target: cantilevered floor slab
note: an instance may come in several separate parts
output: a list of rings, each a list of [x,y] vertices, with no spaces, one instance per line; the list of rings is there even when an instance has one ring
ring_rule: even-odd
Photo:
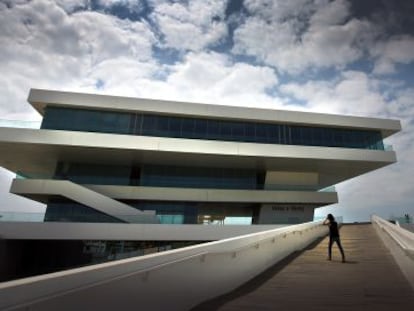
[[[14,179],[11,188],[11,193],[21,195],[40,202],[47,203],[49,196],[61,195],[69,198],[81,203],[85,204],[84,199],[81,195],[84,192],[90,193],[92,198],[97,193],[109,198],[117,200],[121,199],[138,200],[159,200],[170,201],[240,203],[275,203],[296,204],[305,203],[309,206],[322,206],[337,203],[338,199],[336,192],[294,191],[288,191],[224,189],[179,188],[165,187],[151,187],[100,185],[76,185],[68,181],[60,180]],[[89,206],[95,206],[98,210],[100,205],[91,199]],[[69,186],[76,187],[83,191],[73,191],[69,193]],[[130,211],[126,210],[123,215],[132,215]],[[122,203],[115,201],[113,205]]]
[[[19,171],[42,178],[51,178],[54,174],[57,162],[87,162],[92,164],[131,165],[139,165],[146,164],[188,166],[217,167],[252,169],[259,169],[267,171],[304,172],[317,173],[319,177],[318,189],[321,189],[396,162],[396,156],[394,151],[375,150],[313,146],[259,144],[253,143],[174,138],[137,136],[114,134],[52,130],[42,130],[7,128],[2,128],[0,132],[0,166],[15,172]]]
[[[232,293],[203,304],[193,309],[198,311],[205,310],[287,310],[291,311],[300,310],[376,310],[410,310],[414,304],[414,292],[400,270],[389,251],[383,244],[371,224],[365,225],[346,225],[341,228],[342,240],[348,262],[342,264],[339,252],[334,245],[333,256],[333,261],[327,261],[327,238],[315,246],[310,247],[295,257],[293,256],[270,269]]]

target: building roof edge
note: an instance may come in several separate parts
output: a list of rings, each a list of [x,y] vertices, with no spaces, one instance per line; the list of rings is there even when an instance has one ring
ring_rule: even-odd
[[[257,122],[285,123],[312,126],[324,126],[376,130],[381,131],[383,138],[387,137],[401,130],[401,124],[399,120],[343,115],[309,112],[245,107],[208,104],[160,100],[144,98],[123,97],[119,96],[95,94],[81,93],[39,89],[31,89],[29,94],[28,102],[43,116],[45,107],[49,105],[65,107],[76,107],[82,109],[96,109],[117,111],[156,112],[161,114],[193,117],[216,118],[234,120],[247,120]]]

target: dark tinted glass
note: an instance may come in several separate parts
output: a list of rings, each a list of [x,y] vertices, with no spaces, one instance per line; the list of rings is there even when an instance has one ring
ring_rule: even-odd
[[[189,138],[217,140],[279,144],[337,147],[371,149],[384,149],[380,131],[367,131],[336,128],[328,128],[252,122],[241,122],[235,121],[206,119],[186,117],[165,116],[141,113],[124,113],[104,111],[82,110],[52,107],[47,107],[41,129],[51,129],[98,132],[166,137]]]

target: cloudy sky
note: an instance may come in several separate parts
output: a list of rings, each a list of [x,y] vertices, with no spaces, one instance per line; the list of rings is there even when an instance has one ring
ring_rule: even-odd
[[[26,101],[30,87],[194,102],[308,111],[397,119],[401,120],[403,131],[385,141],[397,151],[398,163],[337,185],[340,203],[332,207],[319,209],[317,216],[329,212],[344,216],[345,221],[366,221],[372,213],[385,217],[414,214],[414,11],[414,1],[406,0],[215,0],[135,0],[32,0],[0,0],[0,119],[39,121],[40,117]],[[0,210],[42,211],[44,206],[33,204],[27,200],[8,194],[12,173],[0,169]]]

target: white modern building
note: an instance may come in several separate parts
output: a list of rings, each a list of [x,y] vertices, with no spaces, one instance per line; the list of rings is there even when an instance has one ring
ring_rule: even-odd
[[[31,89],[28,101],[44,118],[40,129],[0,128],[0,165],[18,174],[11,187],[11,192],[47,204],[45,222],[66,222],[196,224],[212,220],[223,220],[227,217],[252,217],[252,224],[288,224],[312,221],[315,208],[335,203],[339,200],[332,185],[396,162],[395,151],[384,150],[383,139],[401,130],[400,121],[358,117],[177,102]]]
[[[343,181],[394,163],[396,159],[395,152],[384,147],[383,140],[401,129],[400,122],[396,120],[202,104],[85,94],[32,89],[27,100],[44,117],[40,129],[0,127],[0,166],[16,173],[10,192],[46,204],[44,223],[3,223],[0,227],[0,253],[9,254],[6,259],[0,258],[0,281],[3,268],[9,279],[20,273],[11,273],[17,258],[21,260],[36,253],[40,258],[21,264],[29,267],[24,275],[42,273],[55,269],[93,262],[87,255],[94,252],[95,257],[102,253],[107,257],[129,251],[131,257],[136,250],[146,250],[152,247],[164,248],[181,246],[170,244],[207,241],[273,228],[277,225],[295,224],[312,221],[315,208],[337,203],[338,197],[333,186]],[[255,226],[199,226],[205,223],[225,223],[239,219],[249,219]],[[57,258],[50,270],[48,262],[53,255]],[[148,241],[159,241],[150,245],[142,245]],[[68,263],[67,258],[73,256],[74,260]]]

